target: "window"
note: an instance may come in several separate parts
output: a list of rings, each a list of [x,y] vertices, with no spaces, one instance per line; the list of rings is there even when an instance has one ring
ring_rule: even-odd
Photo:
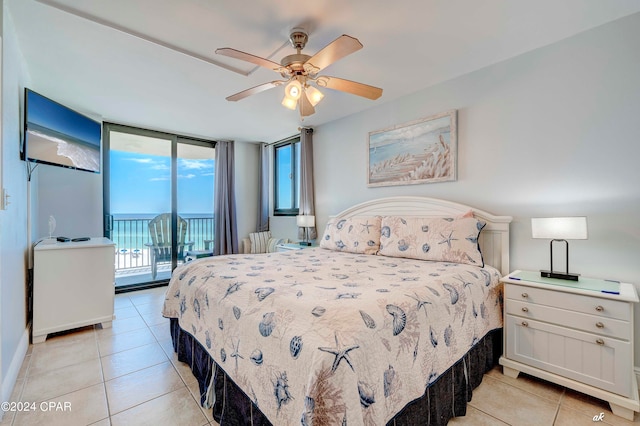
[[[297,215],[299,210],[299,193],[300,171],[300,139],[298,137],[276,145],[274,151],[274,207],[274,215]]]

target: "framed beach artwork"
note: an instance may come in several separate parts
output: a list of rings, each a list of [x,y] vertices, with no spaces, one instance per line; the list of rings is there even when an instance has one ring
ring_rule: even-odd
[[[380,130],[369,133],[368,160],[368,187],[417,184],[450,181],[455,181],[457,177],[457,110],[452,110],[422,119]]]

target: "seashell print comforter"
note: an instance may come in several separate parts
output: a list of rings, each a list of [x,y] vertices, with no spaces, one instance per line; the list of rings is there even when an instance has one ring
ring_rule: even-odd
[[[384,424],[408,403],[424,394],[426,388],[490,331],[502,327],[502,290],[499,273],[495,268],[337,252],[319,248],[255,255],[231,255],[201,259],[181,266],[174,271],[166,296],[163,312],[165,317],[178,318],[180,327],[191,334],[206,348],[213,359],[253,401],[272,423],[277,425]]]

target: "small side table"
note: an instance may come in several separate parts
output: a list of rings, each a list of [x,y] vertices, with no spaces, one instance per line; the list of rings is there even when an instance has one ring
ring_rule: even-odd
[[[213,251],[211,250],[188,250],[185,254],[184,262],[187,263],[197,259],[208,257],[212,257],[213,255]]]
[[[276,246],[276,251],[279,252],[289,251],[300,250],[315,247],[317,247],[317,245],[306,246],[295,243],[281,243]]]

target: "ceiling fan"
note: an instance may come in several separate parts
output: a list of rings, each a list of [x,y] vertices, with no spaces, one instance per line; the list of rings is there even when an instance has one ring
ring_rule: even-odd
[[[360,96],[374,100],[379,98],[382,94],[382,89],[372,86],[348,80],[329,76],[317,75],[320,71],[342,58],[360,49],[364,46],[355,38],[345,35],[339,37],[312,56],[301,53],[308,40],[308,33],[303,28],[294,28],[290,34],[289,40],[298,53],[285,56],[279,63],[231,48],[218,48],[215,53],[233,58],[243,60],[280,73],[285,80],[276,80],[259,85],[232,95],[226,98],[229,101],[237,101],[269,89],[286,84],[285,93],[282,104],[293,111],[299,103],[299,110],[302,118],[314,114],[316,105],[325,96],[313,84],[321,88],[328,88]]]

